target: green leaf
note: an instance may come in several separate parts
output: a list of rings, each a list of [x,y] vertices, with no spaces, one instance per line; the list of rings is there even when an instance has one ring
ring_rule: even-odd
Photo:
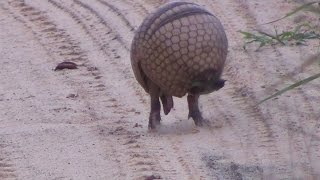
[[[270,96],[262,100],[258,103],[258,105],[266,101],[282,94],[290,90],[299,86],[307,83],[311,81],[320,77],[320,73],[319,73],[317,74],[316,74],[307,78],[297,82],[285,88]]]
[[[253,34],[248,32],[242,31],[237,31],[244,35],[245,40],[246,39],[250,39],[256,36],[256,35]]]
[[[319,2],[311,2],[309,3],[303,4],[303,5],[295,9],[291,12],[286,14],[286,15],[279,19],[266,23],[265,23],[262,25],[269,24],[270,24],[281,20],[293,15],[294,14],[300,11],[308,8],[312,6],[314,4]]]

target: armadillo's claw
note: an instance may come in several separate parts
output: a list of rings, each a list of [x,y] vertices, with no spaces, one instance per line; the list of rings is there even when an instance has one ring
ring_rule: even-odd
[[[160,94],[160,90],[158,86],[154,84],[150,79],[148,82],[149,91],[151,99],[151,109],[149,119],[149,129],[154,129],[160,124],[161,116],[160,118],[160,113],[161,107],[159,99]]]
[[[196,126],[202,126],[204,125],[203,121],[204,123],[204,120],[200,112],[201,111],[192,111],[194,112],[189,112],[188,119],[191,118],[194,120]]]
[[[203,122],[204,120],[199,109],[198,104],[199,95],[197,94],[189,94],[187,97],[188,105],[189,109],[189,113],[188,118],[190,118],[191,117],[194,121],[197,126],[203,126]]]
[[[160,121],[161,119],[160,114],[156,113],[151,114],[153,113],[151,113],[149,119],[149,123],[148,127],[150,130],[155,129],[160,125]]]

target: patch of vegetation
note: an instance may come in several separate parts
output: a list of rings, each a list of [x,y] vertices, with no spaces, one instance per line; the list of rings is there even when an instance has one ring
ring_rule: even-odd
[[[313,27],[312,27],[308,24],[303,24],[296,26],[293,30],[287,31],[283,31],[280,35],[275,27],[275,32],[274,34],[270,34],[266,32],[260,31],[257,32],[257,34],[243,31],[239,31],[240,33],[244,35],[245,42],[243,48],[246,49],[246,46],[251,43],[259,43],[259,46],[257,50],[258,50],[262,47],[268,45],[274,45],[278,44],[285,45],[307,45],[304,43],[308,40],[313,39],[320,39],[320,34],[315,31]]]
[[[292,30],[284,31],[279,34],[276,28],[274,34],[270,34],[265,32],[259,31],[255,33],[240,31],[239,32],[244,35],[245,42],[243,48],[246,49],[247,44],[255,43],[259,43],[259,46],[257,50],[267,45],[275,45],[279,44],[284,45],[306,45],[305,42],[311,39],[316,39],[320,40],[319,28],[316,24],[304,22],[303,24],[298,24]],[[320,17],[320,2],[316,1],[314,2],[306,3],[299,7],[288,13],[284,16],[276,20],[264,24],[270,24],[282,20],[291,16],[301,11],[306,11],[311,12],[315,14]],[[284,93],[297,87],[305,84],[320,77],[320,73],[316,74],[301,80],[287,87],[286,87],[272,95],[269,96],[260,101],[258,104],[260,104],[268,100],[278,96]],[[314,59],[320,62],[320,53],[318,53]],[[316,4],[319,6],[314,6]]]

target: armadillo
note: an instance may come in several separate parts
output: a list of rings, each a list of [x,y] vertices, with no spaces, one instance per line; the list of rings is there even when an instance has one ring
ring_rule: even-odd
[[[203,94],[207,94],[220,89],[224,86],[225,82],[221,77],[227,55],[228,43],[224,29],[219,19],[210,12],[201,6],[194,3],[186,2],[171,2],[163,5],[147,16],[137,30],[134,36],[131,47],[131,64],[136,79],[143,88],[151,97],[151,109],[149,117],[149,129],[155,129],[160,123],[161,118],[160,113],[161,108],[160,99],[163,106],[164,114],[168,114],[173,107],[173,96],[180,97],[187,95],[189,114],[188,118],[192,118],[197,126],[203,125],[203,118],[198,106],[199,96]]]

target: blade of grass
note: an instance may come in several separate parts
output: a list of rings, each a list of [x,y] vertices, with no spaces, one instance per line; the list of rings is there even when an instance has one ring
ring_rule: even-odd
[[[320,15],[320,2],[318,2],[318,7],[314,7],[314,6],[308,8],[307,11],[309,11],[316,14]]]
[[[285,45],[285,43],[280,39],[278,33],[277,35],[277,30],[276,32],[276,36],[272,35],[262,31],[258,31],[259,33],[267,36],[271,38],[276,40],[283,45]]]
[[[271,44],[273,42],[272,38],[271,38],[264,34],[259,34],[257,35],[249,32],[241,31],[237,31],[245,36],[244,37],[244,38],[246,41],[243,46],[244,50],[246,50],[246,45],[254,42],[259,43],[260,43],[259,47],[258,49],[268,44]]]
[[[319,2],[311,2],[309,3],[303,4],[303,5],[295,9],[289,13],[288,13],[284,16],[276,20],[262,24],[263,25],[270,24],[281,20],[293,15],[294,14],[300,11],[308,8],[314,4]]]
[[[304,84],[309,82],[320,77],[320,73],[319,73],[317,74],[316,74],[307,78],[297,82],[285,88],[270,96],[264,99],[259,102],[258,101],[258,105],[266,101],[282,94],[285,93],[285,92],[297,87]]]
[[[254,37],[257,36],[252,33],[243,31],[237,31],[239,32],[245,36],[244,38],[247,39],[249,39]]]

